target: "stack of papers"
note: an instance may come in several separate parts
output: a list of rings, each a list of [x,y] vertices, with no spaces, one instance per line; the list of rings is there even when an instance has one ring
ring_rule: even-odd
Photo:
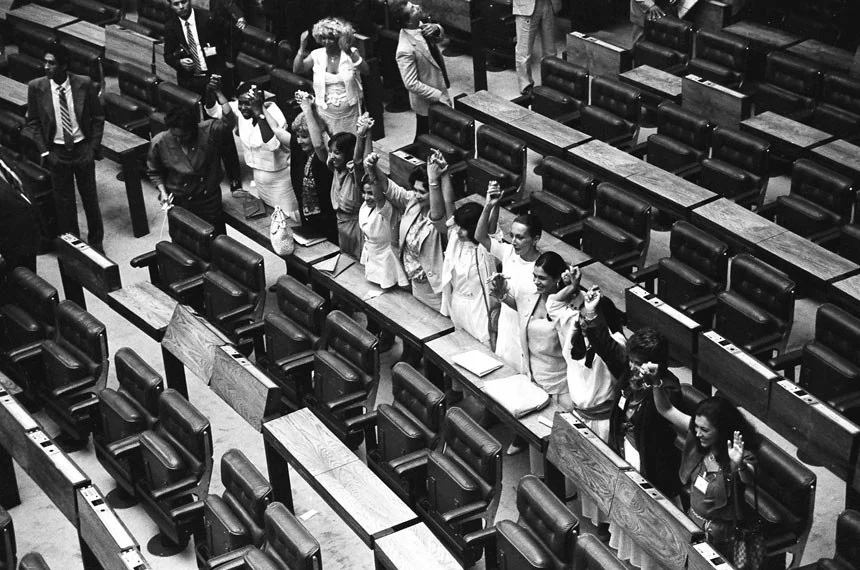
[[[482,377],[502,367],[504,363],[479,350],[472,350],[467,352],[459,354],[452,359],[454,363],[464,368],[473,374]]]
[[[305,226],[297,226],[292,228],[294,238],[295,242],[302,246],[307,247],[320,243],[326,240],[325,236],[321,234],[318,230]]]

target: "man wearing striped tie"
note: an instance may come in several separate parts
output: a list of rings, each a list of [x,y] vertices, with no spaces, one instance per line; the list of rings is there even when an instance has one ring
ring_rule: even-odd
[[[87,241],[93,248],[103,252],[104,233],[96,186],[95,159],[101,159],[101,147],[105,118],[95,85],[89,78],[68,73],[69,54],[60,44],[52,44],[44,54],[45,77],[32,80],[28,86],[28,101],[27,124],[40,151],[43,166],[50,169],[57,213],[58,231],[79,236],[75,190],[76,181],[87,220]]]

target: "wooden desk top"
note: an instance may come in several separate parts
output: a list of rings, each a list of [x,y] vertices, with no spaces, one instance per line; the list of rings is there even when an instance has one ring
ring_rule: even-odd
[[[860,147],[841,139],[839,139],[816,147],[812,149],[812,153],[824,158],[832,166],[843,171],[850,172],[855,178],[860,179]]]
[[[281,390],[266,374],[231,345],[224,345],[215,351],[212,378],[210,388],[219,396],[257,431],[261,430],[262,424],[267,417],[274,417],[281,409]]]
[[[66,25],[59,29],[59,34],[69,36],[78,39],[91,46],[104,50],[106,43],[106,33],[104,27],[85,21],[79,21]]]
[[[469,114],[482,122],[493,124],[501,122],[506,123],[534,114],[530,109],[523,107],[490,92],[484,90],[455,100],[455,108]]]
[[[649,163],[644,171],[635,174],[627,178],[629,182],[645,192],[658,202],[657,206],[664,209],[668,206],[677,212],[682,213],[689,217],[691,209],[718,198],[717,194]]]
[[[17,107],[26,107],[27,103],[27,85],[23,83],[14,80],[6,76],[0,76],[0,98]]]
[[[372,296],[382,294],[382,289],[366,279],[364,266],[350,256],[344,253],[340,253],[339,265],[346,262],[351,262],[350,266],[335,275],[327,271],[320,270],[316,265],[321,262],[311,263],[311,279],[334,293],[360,307]]]
[[[384,483],[362,461],[357,460],[318,475],[311,484],[327,502],[369,547],[373,547],[375,539],[383,537],[417,522],[417,515]]]
[[[787,231],[786,229],[725,198],[720,198],[705,205],[694,209],[692,218],[695,223],[707,229],[711,229],[720,235],[730,238],[734,237],[738,239],[745,245],[754,245]]]
[[[149,147],[149,141],[130,132],[112,123],[106,121],[104,127],[104,135],[102,141],[102,145],[107,151],[122,155],[142,150]]]
[[[231,343],[229,339],[221,333],[202,316],[192,309],[184,304],[177,304],[163,338],[162,347],[170,352],[188,368],[190,372],[196,376],[208,386],[211,380],[214,361],[214,351],[223,345]]]
[[[723,28],[723,31],[731,33],[749,40],[754,44],[767,47],[773,49],[783,49],[800,42],[804,39],[795,35],[767,26],[747,21],[743,21]]]
[[[599,285],[602,293],[612,300],[616,307],[623,312],[626,312],[626,300],[625,291],[636,284],[604,264],[599,262],[587,264],[581,268],[582,274],[582,286],[588,288],[594,285]]]
[[[832,252],[813,242],[790,231],[787,231],[756,244],[758,248],[772,255],[773,259],[765,260],[791,273],[792,268],[801,271],[818,282],[828,283],[853,272],[860,271],[860,266]]]
[[[299,410],[263,424],[262,431],[264,436],[292,466],[313,479],[333,469],[355,462],[360,462],[357,456],[352,452],[326,428],[322,422],[306,407]]]
[[[591,136],[570,127],[543,115],[534,112],[508,122],[507,129],[513,131],[524,139],[530,147],[539,152],[545,153],[549,150],[553,150],[553,154],[561,155],[563,151],[575,145],[592,140]]]
[[[161,342],[177,304],[177,301],[149,282],[145,281],[130,285],[108,293],[107,302],[117,312],[144,331],[156,341]]]
[[[453,323],[449,318],[442,315],[413,297],[411,293],[398,289],[387,291],[381,295],[368,301],[367,306],[375,311],[374,318],[380,322],[385,327],[391,329],[396,333],[410,339],[417,344],[422,344],[428,341],[450,333],[455,329]]]
[[[833,298],[837,300],[838,304],[849,305],[860,313],[860,275],[856,275],[835,281],[829,286],[827,294],[828,298]]]
[[[567,150],[567,157],[572,158],[574,163],[578,163],[599,174],[604,174],[614,178],[627,178],[635,174],[642,172],[646,169],[645,162],[602,141],[594,140]]]
[[[623,73],[619,74],[619,79],[623,82],[663,95],[667,98],[675,100],[680,99],[682,91],[682,78],[659,69],[647,65],[643,65]]]
[[[807,149],[834,138],[832,135],[770,111],[767,111],[741,122],[741,128],[766,138],[774,142],[785,142],[802,149]]]
[[[461,566],[446,548],[424,523],[419,523],[376,540],[374,548],[376,556],[385,568],[389,570],[462,570]]]
[[[787,51],[791,53],[805,58],[817,63],[822,64],[828,68],[840,71],[847,74],[851,69],[855,54],[850,51],[835,47],[814,39],[810,39],[799,43],[790,47]]]
[[[61,27],[72,23],[78,21],[77,17],[62,13],[37,4],[28,4],[18,8],[7,12],[7,18],[17,18],[45,28],[55,30]]]

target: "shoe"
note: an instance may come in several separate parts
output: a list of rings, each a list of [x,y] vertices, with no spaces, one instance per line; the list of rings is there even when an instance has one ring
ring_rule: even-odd
[[[511,456],[516,455],[522,452],[525,448],[523,442],[520,437],[515,437],[514,439],[508,447],[506,451],[506,455]]]
[[[596,535],[599,541],[608,544],[611,538],[611,534],[609,530],[609,523],[599,523],[597,526],[597,530]]]

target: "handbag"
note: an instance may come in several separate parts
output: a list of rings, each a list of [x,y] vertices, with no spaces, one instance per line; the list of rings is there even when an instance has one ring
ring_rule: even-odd
[[[733,552],[733,560],[737,570],[758,570],[762,568],[766,552],[763,529],[761,519],[758,513],[758,502],[757,483],[753,480],[755,511],[754,519],[744,520],[738,520],[738,514],[740,513],[741,503],[739,488],[737,481],[738,477],[734,477],[732,482],[735,508],[735,522]]]
[[[270,232],[270,241],[274,252],[280,256],[284,256],[292,254],[295,248],[295,244],[292,230],[288,223],[288,218],[283,210],[280,206],[276,206],[271,217]]]

